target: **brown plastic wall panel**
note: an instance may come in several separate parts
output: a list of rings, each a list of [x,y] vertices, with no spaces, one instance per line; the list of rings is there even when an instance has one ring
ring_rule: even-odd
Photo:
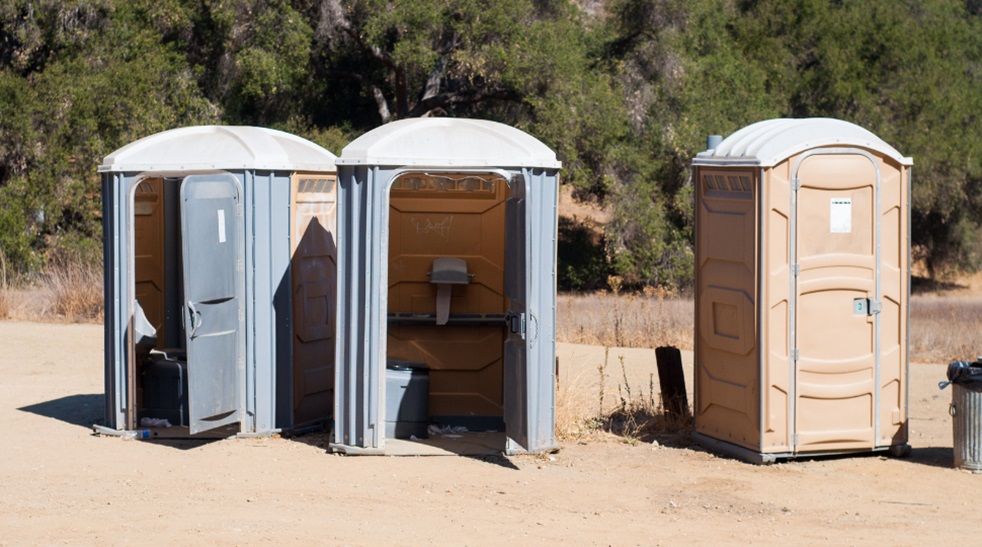
[[[409,173],[398,178],[390,192],[388,312],[435,316],[437,288],[428,277],[434,258],[455,257],[464,259],[472,277],[468,285],[453,285],[450,302],[450,325],[389,325],[387,359],[425,363],[429,367],[430,387],[429,407],[431,415],[503,416],[502,400],[504,327],[500,325],[469,326],[453,325],[453,316],[461,314],[503,314],[506,310],[504,291],[505,254],[505,203],[508,193],[506,180],[492,175],[443,174],[431,175]]]
[[[292,177],[291,200],[291,212],[293,333],[294,424],[299,424],[323,418],[333,409],[335,348],[337,252],[336,239],[337,189],[334,175],[298,173]]]

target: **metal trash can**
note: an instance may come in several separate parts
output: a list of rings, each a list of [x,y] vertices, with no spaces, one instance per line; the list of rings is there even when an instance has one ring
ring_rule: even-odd
[[[948,381],[940,384],[942,389],[949,384],[953,385],[952,400],[948,411],[953,419],[953,451],[954,467],[967,470],[973,473],[982,473],[982,363],[954,362],[949,365],[947,373]]]
[[[426,364],[392,360],[388,360],[386,368],[385,434],[387,438],[426,438],[429,421],[429,411],[428,407],[429,385],[428,370]]]

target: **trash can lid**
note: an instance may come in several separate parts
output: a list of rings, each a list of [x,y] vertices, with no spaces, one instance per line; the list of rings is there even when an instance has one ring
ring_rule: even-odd
[[[947,370],[947,374],[948,382],[942,382],[938,385],[943,388],[950,384],[956,384],[971,391],[982,392],[982,363],[974,362],[957,361],[949,364]]]

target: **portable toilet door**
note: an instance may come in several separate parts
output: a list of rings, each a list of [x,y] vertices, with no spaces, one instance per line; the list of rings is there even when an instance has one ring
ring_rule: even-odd
[[[559,165],[554,152],[528,134],[499,123],[466,119],[407,119],[383,125],[348,144],[339,160],[339,277],[336,411],[332,449],[351,454],[414,453],[417,447],[386,432],[396,400],[390,402],[387,363],[410,362],[429,371],[426,420],[474,431],[504,431],[493,443],[499,452],[540,451],[554,449],[556,238],[556,211]]]
[[[799,455],[878,450],[907,451],[907,339],[909,284],[909,190],[911,161],[867,130],[843,121],[827,119],[782,119],[759,122],[737,132],[694,159],[697,208],[696,436],[717,448],[756,462]]]
[[[191,435],[228,426],[238,433],[261,434],[329,418],[333,409],[333,366],[336,253],[335,241],[336,181],[333,154],[304,139],[267,128],[225,126],[195,126],[166,131],[129,144],[107,156],[102,164],[106,319],[106,427],[118,430],[136,428],[143,417],[168,418],[173,425],[187,426]]]
[[[188,410],[189,429],[192,434],[243,421],[244,385],[244,354],[244,272],[236,266],[242,263],[244,252],[244,232],[240,184],[231,174],[188,175],[181,184],[181,210],[183,259],[184,325],[188,373]]]
[[[883,249],[882,210],[879,196],[882,180],[877,161],[868,151],[837,148],[805,152],[792,166],[793,195],[791,253],[795,258],[793,269],[793,313],[791,317],[791,339],[795,361],[794,404],[792,408],[795,452],[832,451],[876,448],[877,438],[881,372],[881,340],[883,323],[880,319],[886,295],[889,312],[896,312],[906,295],[899,294],[900,284],[895,282],[885,296],[883,289]],[[897,250],[899,242],[895,232],[892,247]]]

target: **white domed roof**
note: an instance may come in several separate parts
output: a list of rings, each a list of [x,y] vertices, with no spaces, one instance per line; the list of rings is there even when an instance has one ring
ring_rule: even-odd
[[[793,119],[782,118],[761,121],[742,128],[729,136],[713,149],[699,153],[693,161],[693,165],[750,165],[766,167],[773,166],[794,155],[806,150],[819,147],[842,146],[858,147],[875,151],[892,158],[903,165],[912,165],[912,158],[904,157],[894,148],[869,131],[855,124],[841,120],[828,118],[815,118]]]
[[[343,149],[337,165],[369,165],[447,167],[528,167],[557,168],[561,166],[554,151],[532,136],[513,127],[492,121],[454,118],[414,118],[396,121],[381,126],[361,136]]]
[[[113,152],[104,158],[98,172],[181,171],[191,171],[217,169],[241,169],[335,171],[336,156],[313,142],[285,132],[261,127],[239,126],[192,126],[165,131],[140,139]]]

